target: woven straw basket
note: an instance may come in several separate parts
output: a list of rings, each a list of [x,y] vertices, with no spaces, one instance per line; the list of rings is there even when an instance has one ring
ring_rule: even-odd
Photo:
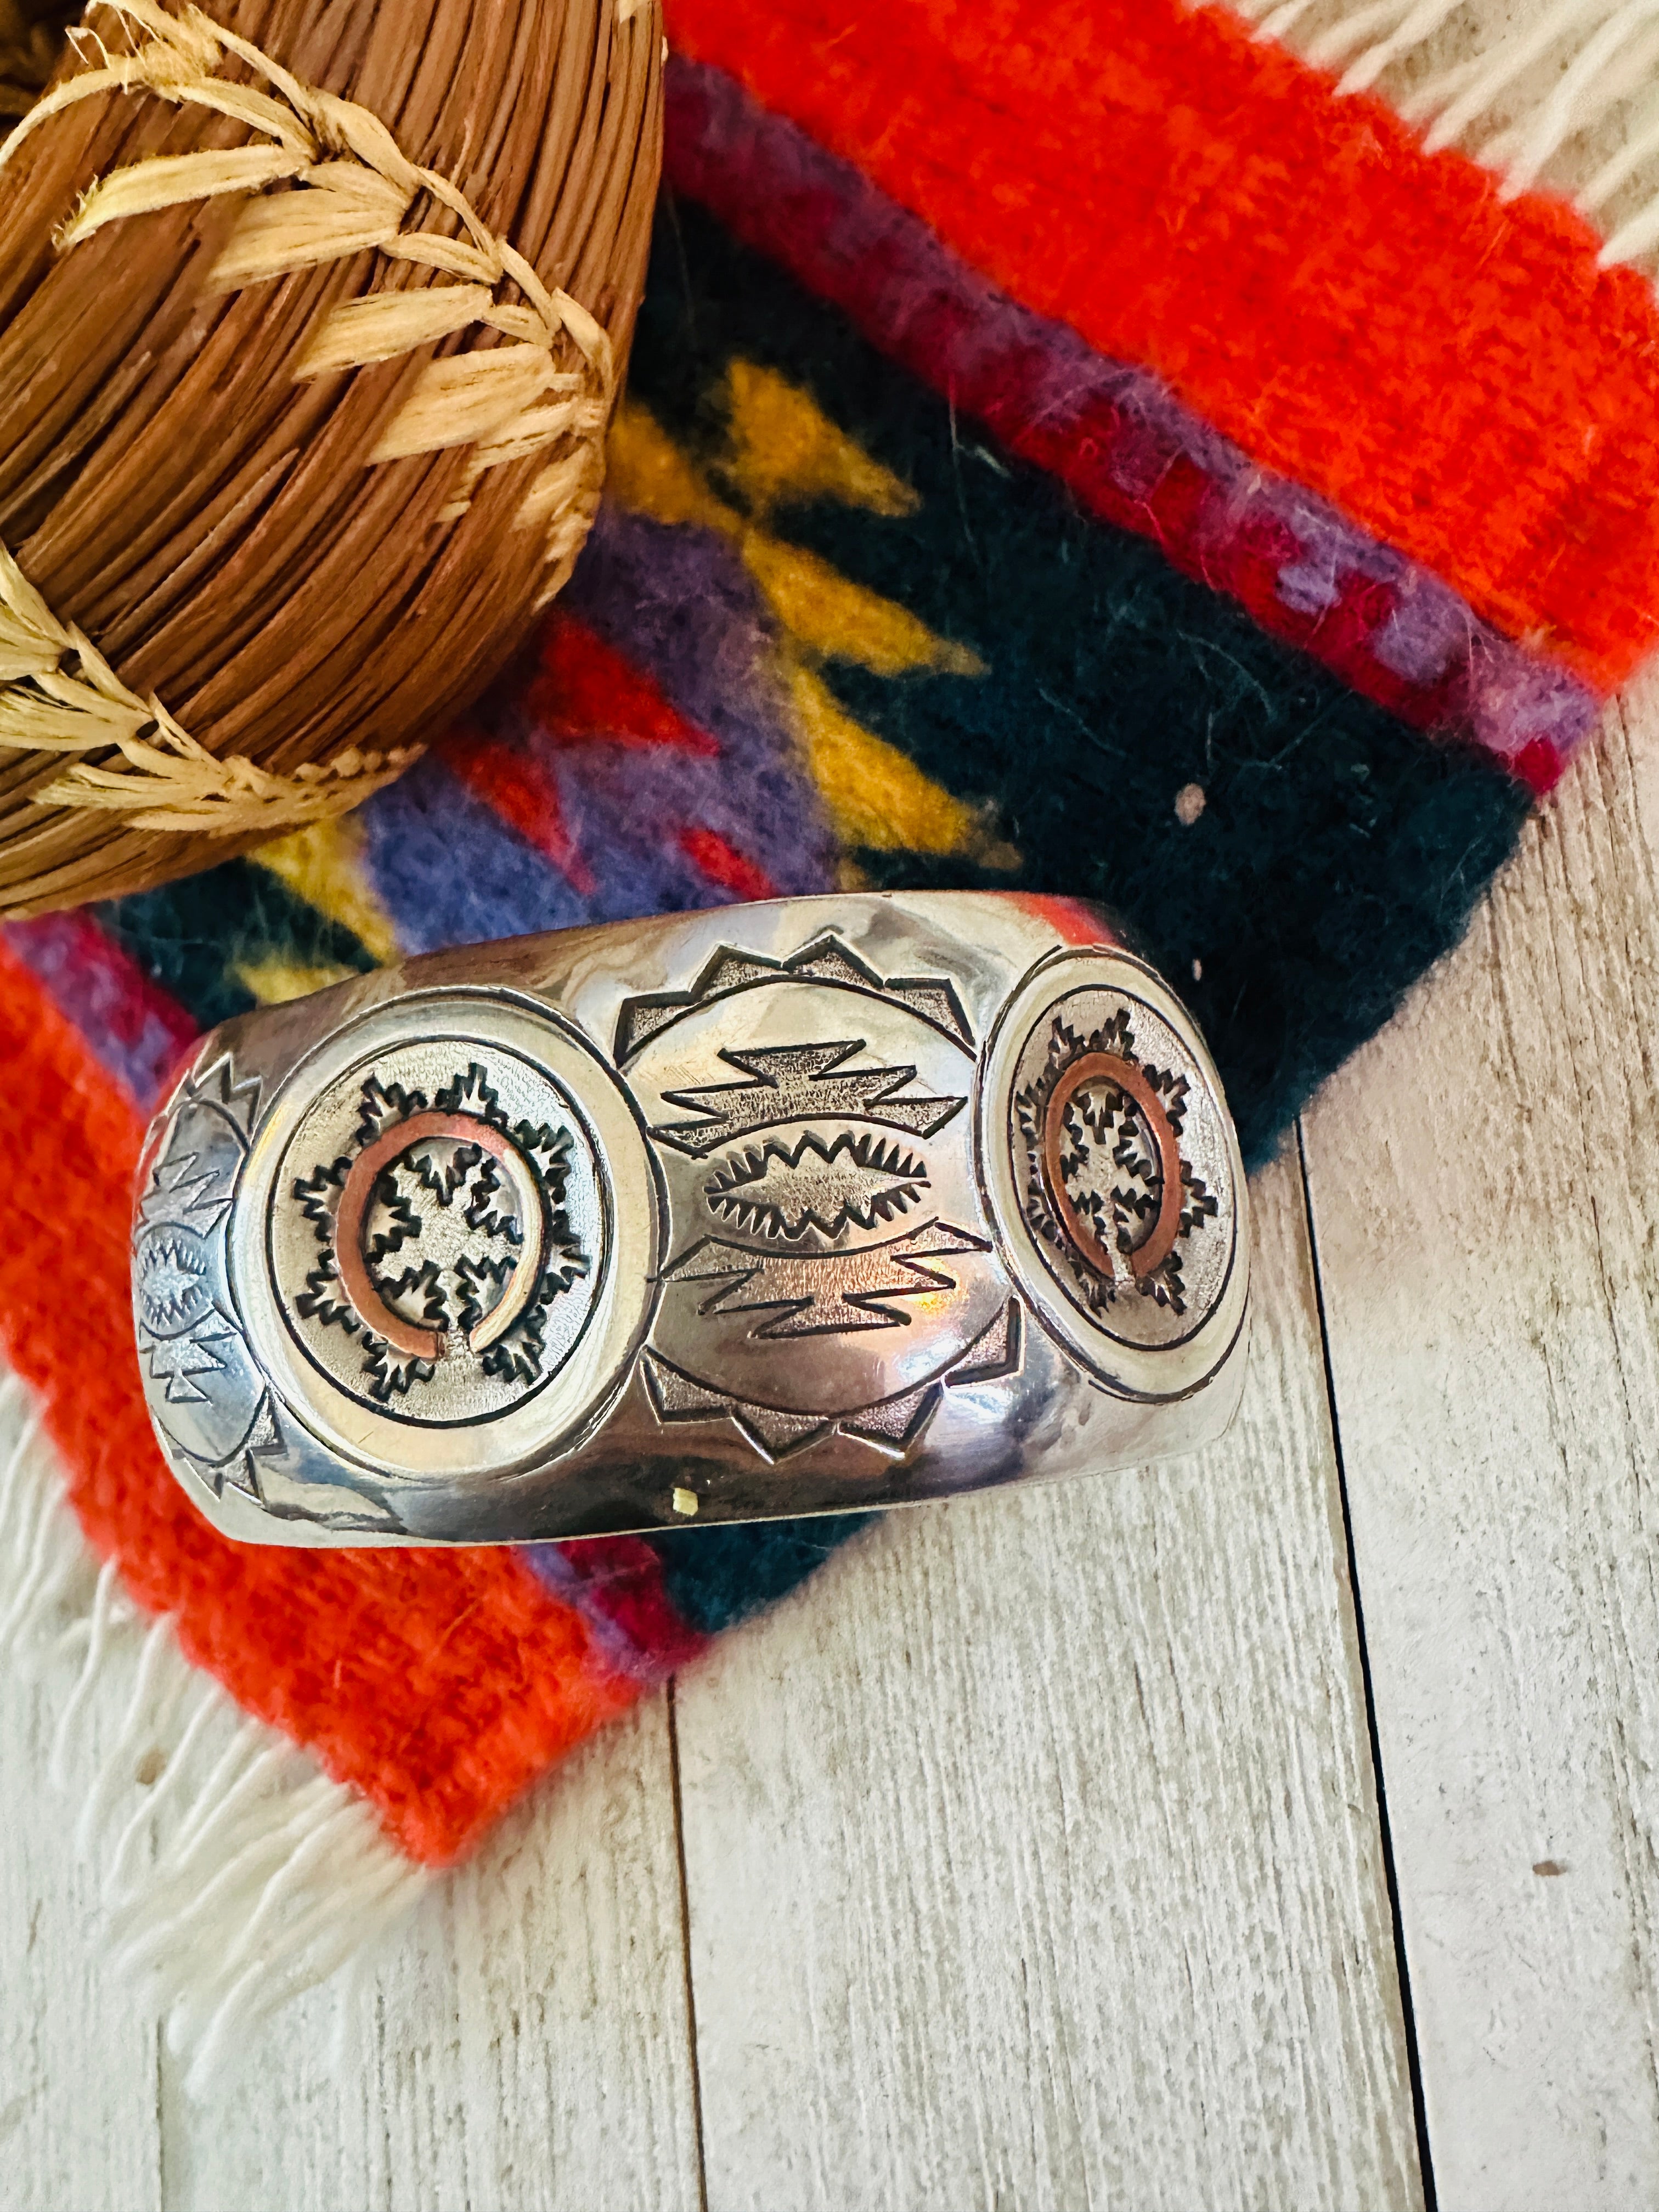
[[[0,915],[24,913],[155,884],[352,805],[396,774],[489,683],[568,574],[599,500],[605,440],[642,282],[660,155],[662,33],[656,0],[98,0],[46,80],[63,10],[45,0],[0,0],[0,112],[21,115],[0,156]]]

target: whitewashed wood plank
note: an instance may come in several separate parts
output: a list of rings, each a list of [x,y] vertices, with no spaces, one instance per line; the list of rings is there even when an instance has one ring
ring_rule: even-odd
[[[331,2212],[337,2207],[465,2206],[468,2212],[535,2212],[576,2204],[598,2212],[696,2212],[698,2185],[681,1913],[664,1692],[578,1752],[500,1826],[477,1858],[446,1880],[380,1966],[366,2036],[335,2051],[333,1996],[319,1991],[280,2015],[228,2095],[201,2106],[183,2094],[178,2063],[163,2054],[164,2212],[220,2212],[246,2203]]]
[[[773,1619],[738,1632],[680,1684],[677,1712],[710,2212],[862,2207],[1238,2206],[1381,2208],[1419,2202],[1416,2150],[1298,1178],[1286,1161],[1259,1182],[1260,1300],[1246,1408],[1224,1446],[1159,1469],[917,1510],[872,1532]]]
[[[47,1759],[66,1682],[60,1675],[39,1686],[12,1675],[0,1687],[0,1771],[5,1795],[0,1815],[0,2202],[25,2212],[91,2212],[107,2206],[125,2212],[160,2212],[161,2195],[157,2041],[154,2023],[135,2009],[97,1937],[96,1882],[70,1851],[66,1800],[46,1787]],[[85,1707],[68,1766],[72,1786],[87,1787],[122,1717],[118,1703],[106,1695]],[[0,1424],[0,1463],[10,1440]]]
[[[659,1692],[570,1759],[501,1825],[473,1862],[442,1880],[386,1948],[368,1997],[343,2008],[336,1988],[316,1991],[260,2027],[205,2103],[184,2094],[182,2063],[158,2043],[156,2026],[107,1961],[108,1938],[94,1870],[76,1858],[76,1815],[110,1759],[133,1686],[132,1665],[105,1666],[70,1730],[62,1788],[48,1784],[49,1746],[79,1671],[69,1654],[32,1686],[9,1662],[0,1701],[0,1768],[6,1790],[0,1844],[0,2203],[40,2212],[222,2212],[237,2205],[279,2205],[289,2212],[436,2203],[501,2212],[579,2203],[599,2212],[694,2212],[700,2193],[666,1693]],[[195,1766],[208,1772],[240,1719],[225,1699],[196,1745]],[[0,1468],[22,1427],[27,1401],[0,1386]],[[90,1554],[64,1609],[64,1620],[86,1609],[93,1578]],[[141,1765],[163,1771],[161,1747],[182,1724],[175,1709]],[[125,1796],[131,1796],[131,1741],[119,1763]],[[66,1515],[60,1522],[71,1567],[76,1540]]]
[[[1653,1570],[1659,1524],[1659,690],[1650,681],[1540,817],[1466,945],[1334,1084],[1306,1119],[1306,1152],[1434,2163],[1443,2203],[1462,2212],[1659,2203],[1659,1598]]]

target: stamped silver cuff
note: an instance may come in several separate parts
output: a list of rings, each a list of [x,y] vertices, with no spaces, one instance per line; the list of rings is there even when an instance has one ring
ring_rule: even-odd
[[[509,1542],[896,1505],[1003,1482],[1126,1465],[1204,1443],[1226,1427],[1241,1391],[1250,1254],[1246,1186],[1218,1078],[1189,1015],[1091,907],[1025,896],[936,893],[805,898],[544,935],[430,957],[225,1024],[204,1041],[155,1121],[140,1168],[132,1279],[143,1387],[165,1456],[199,1508],[232,1538],[298,1545]]]

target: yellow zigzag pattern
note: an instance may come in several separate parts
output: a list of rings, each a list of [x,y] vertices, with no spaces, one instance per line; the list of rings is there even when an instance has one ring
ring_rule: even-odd
[[[399,950],[392,923],[370,885],[364,863],[361,826],[353,817],[340,817],[320,822],[253,852],[249,857],[322,915],[351,930],[375,959],[383,964],[397,959]],[[237,965],[236,975],[262,1004],[283,1003],[347,978],[357,971],[328,964],[317,966],[276,956]]]
[[[899,605],[859,586],[819,558],[784,541],[765,526],[784,501],[825,498],[894,518],[914,511],[917,495],[827,419],[810,397],[773,372],[738,361],[728,374],[729,441],[725,471],[744,500],[747,514],[724,501],[644,407],[631,402],[619,412],[610,441],[608,490],[620,503],[662,520],[716,529],[737,547],[788,640],[784,671],[797,729],[811,772],[844,842],[875,848],[971,854],[987,866],[1018,866],[1018,854],[994,839],[983,817],[925,775],[902,753],[848,715],[817,670],[824,661],[848,660],[886,678],[926,670],[972,676],[984,672],[977,655],[932,631]],[[395,928],[368,879],[359,823],[349,816],[315,823],[250,855],[319,913],[350,929],[380,963],[398,957]],[[237,975],[263,1004],[282,1003],[344,979],[356,971],[274,957],[239,965]]]
[[[643,405],[629,401],[615,418],[609,445],[607,489],[620,503],[666,522],[698,525],[720,532],[739,552],[788,640],[783,671],[807,764],[844,842],[876,849],[971,854],[987,866],[1018,866],[1018,854],[995,839],[987,818],[921,772],[904,754],[847,714],[817,672],[823,663],[841,659],[888,678],[923,670],[976,677],[984,665],[969,649],[940,637],[900,605],[854,583],[818,557],[787,543],[768,526],[773,511],[786,500],[828,498],[885,516],[913,512],[918,496],[826,417],[810,396],[772,371],[738,360],[729,368],[726,393],[729,428],[723,471],[744,498],[745,512],[727,502]]]

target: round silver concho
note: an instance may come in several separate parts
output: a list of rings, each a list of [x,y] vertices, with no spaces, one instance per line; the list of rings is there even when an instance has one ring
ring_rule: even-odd
[[[374,1009],[336,1033],[289,1077],[253,1140],[231,1257],[235,1293],[262,1360],[289,1406],[331,1447],[385,1471],[453,1479],[512,1469],[586,1425],[627,1370],[644,1326],[656,1261],[656,1191],[643,1137],[628,1097],[583,1036],[545,1011],[495,995],[444,992]]]
[[[1200,1387],[1227,1356],[1243,1323],[1249,1285],[1241,1212],[1247,1202],[1241,1161],[1216,1071],[1190,1018],[1152,969],[1120,951],[1058,953],[1029,975],[1003,1012],[990,1050],[979,1136],[981,1164],[1012,1274],[1048,1330],[1103,1381],[1132,1396],[1153,1399],[1180,1397]]]

